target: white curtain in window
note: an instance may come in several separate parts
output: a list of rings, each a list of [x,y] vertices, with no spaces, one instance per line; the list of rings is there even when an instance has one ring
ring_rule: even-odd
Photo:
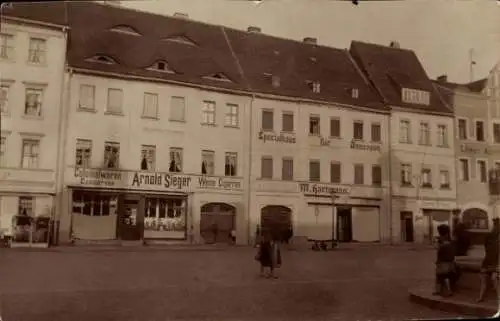
[[[185,101],[184,97],[177,97],[173,96],[172,98],[171,96],[171,102],[170,119],[173,120],[180,121],[184,121],[185,113]]]
[[[146,93],[145,92],[144,97],[143,116],[147,117],[156,118],[158,115],[158,95],[156,94]]]

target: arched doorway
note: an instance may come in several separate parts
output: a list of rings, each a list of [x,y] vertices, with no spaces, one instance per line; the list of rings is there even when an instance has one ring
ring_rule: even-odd
[[[224,203],[209,203],[201,206],[200,232],[202,237],[206,243],[226,243],[230,242],[230,234],[233,229],[235,229],[235,221],[236,209],[234,206]]]
[[[477,208],[471,208],[464,211],[462,217],[462,221],[468,229],[483,229],[488,230],[489,226],[488,221],[489,223],[487,212],[481,209]]]
[[[283,240],[285,239],[289,228],[292,228],[292,224],[291,209],[285,206],[277,205],[269,205],[262,208],[261,213],[261,222],[260,226],[262,231],[267,231],[271,232],[273,236],[277,237]]]

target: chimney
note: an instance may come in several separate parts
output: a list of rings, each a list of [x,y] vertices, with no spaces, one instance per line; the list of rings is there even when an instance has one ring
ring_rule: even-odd
[[[400,48],[400,46],[399,42],[395,41],[391,41],[390,46],[392,48]]]
[[[259,27],[253,26],[249,26],[247,29],[248,32],[253,33],[261,33],[261,28]]]
[[[317,38],[309,37],[305,37],[303,40],[304,43],[311,44],[317,44]]]
[[[179,12],[175,12],[173,16],[177,18],[184,19],[189,19],[189,18],[188,14]]]
[[[437,77],[437,81],[443,83],[447,82],[447,75],[442,75]]]

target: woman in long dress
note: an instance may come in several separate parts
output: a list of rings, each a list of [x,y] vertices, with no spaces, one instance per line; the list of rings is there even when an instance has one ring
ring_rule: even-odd
[[[260,267],[261,277],[276,278],[278,277],[275,274],[275,269],[281,266],[281,255],[279,246],[279,242],[274,238],[273,239],[269,232],[265,232],[263,240],[260,242],[259,250],[256,258],[260,263]],[[265,272],[266,268],[269,269],[269,274],[266,275]]]

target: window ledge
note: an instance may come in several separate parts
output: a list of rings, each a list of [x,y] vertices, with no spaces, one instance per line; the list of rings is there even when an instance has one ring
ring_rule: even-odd
[[[451,146],[445,145],[436,145],[436,147],[441,148],[448,148]]]
[[[141,119],[154,120],[158,121],[159,119],[159,117],[142,115],[141,118]]]
[[[24,119],[39,120],[43,120],[44,118],[43,116],[29,115],[23,114],[22,118]]]
[[[2,62],[9,63],[16,63],[16,60],[12,57],[9,57],[5,58],[0,58],[1,63]]]
[[[410,183],[403,183],[399,186],[406,188],[413,188],[414,186]]]
[[[241,128],[239,126],[229,125],[224,125],[224,128],[228,128],[239,129]]]
[[[261,132],[266,133],[270,133],[275,134],[275,133],[274,129],[265,129],[261,128],[260,131]]]
[[[330,139],[342,140],[342,137],[340,136],[329,136],[329,140]]]
[[[169,118],[169,121],[172,122],[182,123],[186,123],[186,120],[184,119],[177,119]]]
[[[422,185],[421,187],[424,189],[431,189],[434,187],[431,185]]]
[[[422,146],[428,147],[433,145],[430,143],[420,143],[417,145]]]
[[[321,137],[321,134],[319,133],[309,133],[309,135],[308,133],[309,137]]]
[[[203,123],[202,121],[201,125],[203,126],[212,127],[217,127],[219,126],[215,123]]]
[[[291,135],[295,135],[295,131],[293,130],[288,131],[286,130],[281,130],[281,132],[279,133]]]
[[[440,186],[440,189],[443,190],[451,190],[451,187],[449,186]]]
[[[372,144],[382,145],[382,141],[370,141],[371,145]]]
[[[94,108],[90,109],[92,108],[86,108],[78,107],[77,110],[78,112],[82,112],[97,113],[97,110]]]
[[[48,64],[45,62],[41,63],[33,62],[28,60],[26,63],[28,66],[39,67],[48,67]]]
[[[125,116],[123,112],[115,112],[106,111],[105,110],[104,115],[121,116]]]
[[[2,112],[1,115],[3,117],[10,118],[11,116],[9,109],[8,111]]]
[[[229,175],[225,174],[224,177],[233,178],[238,178],[238,176],[236,175]]]

